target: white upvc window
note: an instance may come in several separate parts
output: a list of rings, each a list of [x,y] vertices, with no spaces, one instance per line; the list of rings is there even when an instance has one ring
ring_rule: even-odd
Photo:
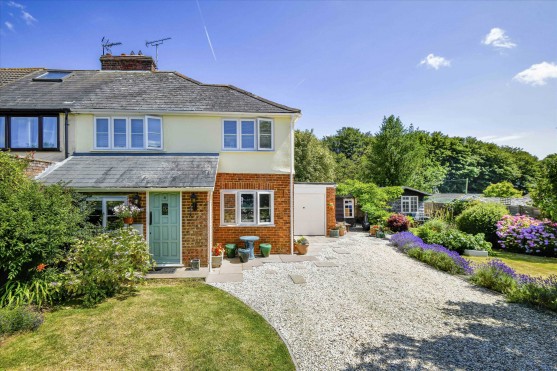
[[[401,209],[402,213],[414,213],[418,212],[418,196],[402,196],[401,199]]]
[[[224,119],[222,126],[222,150],[253,151],[269,151],[274,149],[274,125],[272,119],[258,118],[260,119]]]
[[[221,225],[234,226],[272,225],[274,222],[274,191],[242,190],[223,190],[221,193]]]
[[[113,149],[120,150],[131,149],[135,150],[150,149],[162,149],[162,141],[163,137],[162,128],[162,119],[158,117],[147,116],[141,117],[96,117],[94,124],[94,149]]]
[[[353,218],[354,216],[354,199],[344,199],[344,218]]]
[[[92,206],[92,211],[88,218],[90,222],[99,226],[107,230],[115,230],[123,227],[122,219],[114,214],[114,207],[123,204],[128,204],[128,198],[125,196],[94,196],[87,198],[87,202]]]

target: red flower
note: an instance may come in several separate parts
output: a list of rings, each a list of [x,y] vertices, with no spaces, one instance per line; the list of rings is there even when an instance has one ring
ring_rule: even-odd
[[[41,263],[36,267],[38,268],[36,268],[38,272],[39,272],[43,271],[46,267],[47,265],[43,263]]]

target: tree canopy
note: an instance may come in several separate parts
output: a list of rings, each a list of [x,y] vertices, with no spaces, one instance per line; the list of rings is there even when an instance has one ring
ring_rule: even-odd
[[[295,130],[295,180],[302,182],[330,182],[334,181],[336,164],[333,155],[323,143],[313,134],[313,130],[303,130],[305,131]]]

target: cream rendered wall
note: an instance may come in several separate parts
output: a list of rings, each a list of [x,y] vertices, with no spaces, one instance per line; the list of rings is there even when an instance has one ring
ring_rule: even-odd
[[[223,116],[179,115],[163,115],[163,150],[154,152],[171,153],[179,152],[188,153],[220,153],[218,172],[228,173],[265,173],[288,174],[290,170],[290,116],[266,117],[274,119],[274,151],[222,151],[222,123],[224,118],[257,118],[257,116],[239,116],[235,117]],[[74,124],[75,130],[75,152],[114,152],[114,150],[94,150],[94,115],[81,114],[76,117]],[[97,115],[97,117],[131,117],[135,115],[118,113]]]

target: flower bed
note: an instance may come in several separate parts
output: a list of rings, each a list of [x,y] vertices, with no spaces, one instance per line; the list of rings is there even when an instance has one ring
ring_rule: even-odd
[[[497,234],[501,248],[514,252],[553,257],[557,257],[557,224],[547,220],[542,221],[527,216],[519,215],[516,216],[506,215],[497,223]]]

